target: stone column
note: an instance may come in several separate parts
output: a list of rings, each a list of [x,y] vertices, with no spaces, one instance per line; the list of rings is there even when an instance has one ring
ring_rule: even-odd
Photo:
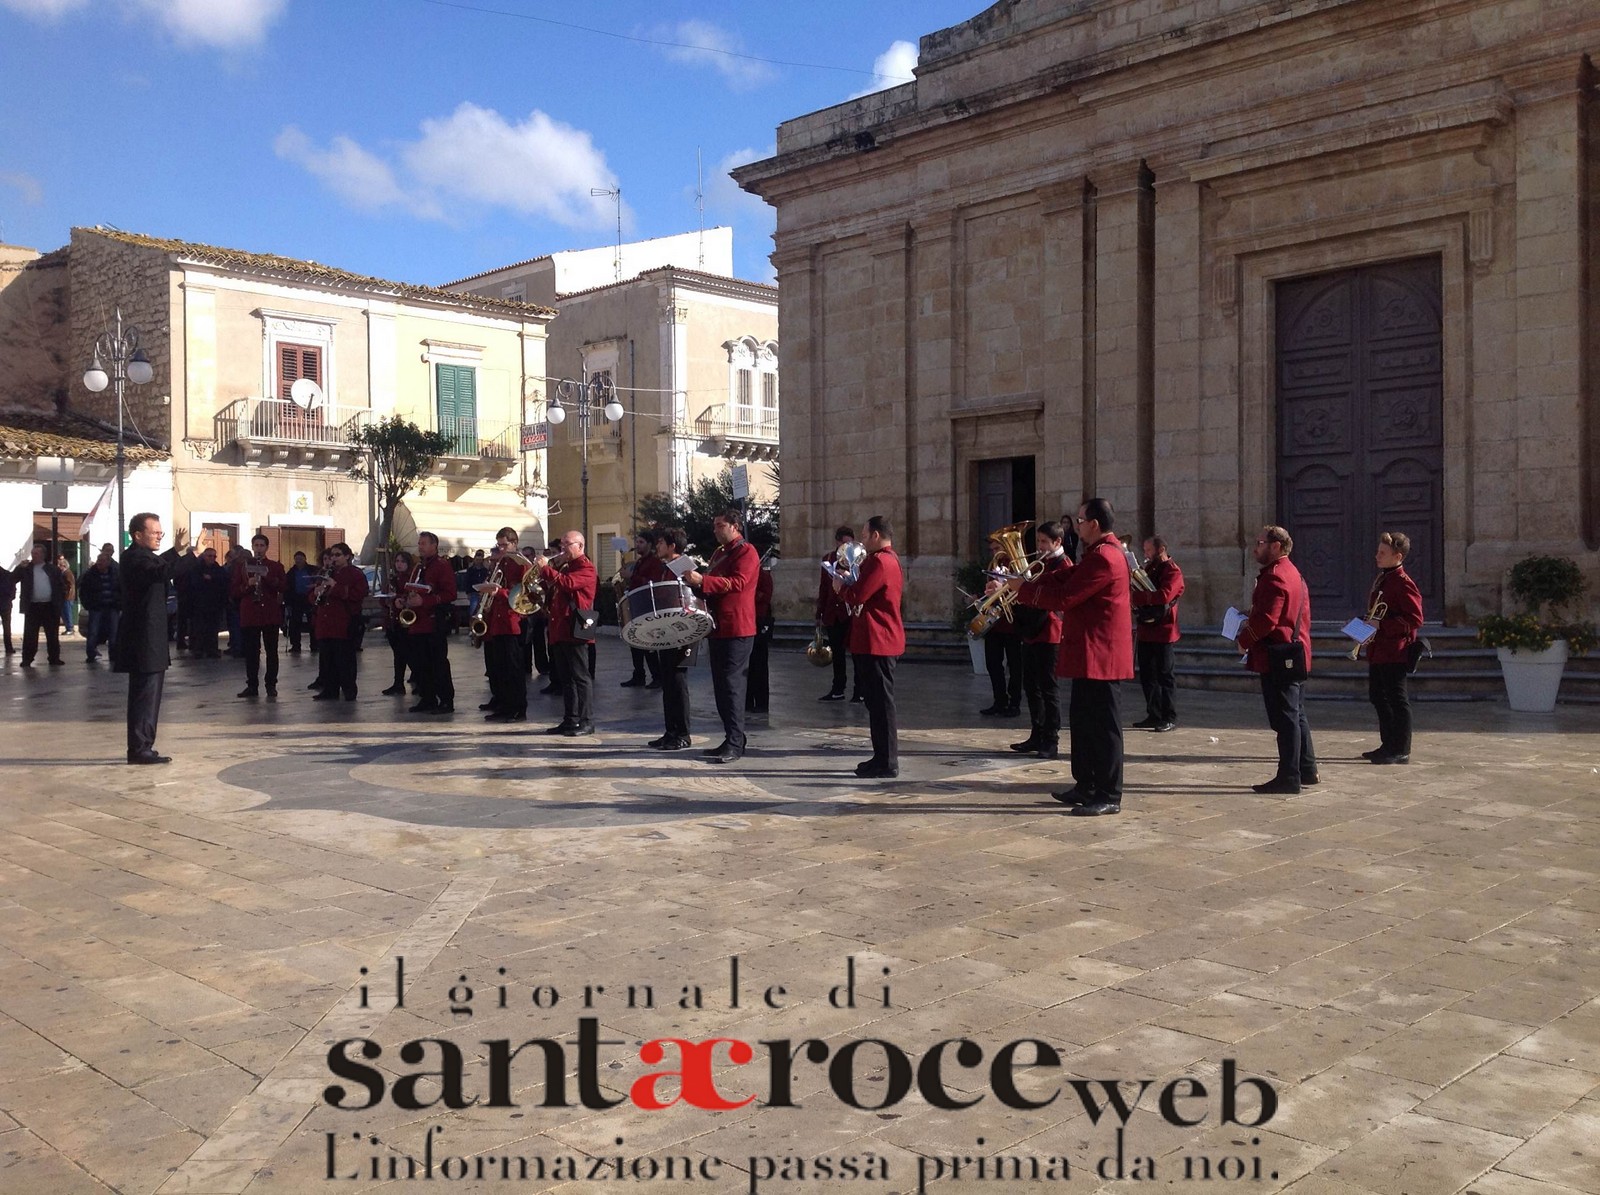
[[[914,220],[906,278],[909,296],[906,312],[909,404],[916,414],[909,422],[907,491],[916,497],[908,512],[906,554],[932,556],[949,562],[957,555],[954,464],[950,419],[954,380],[954,340],[955,214],[947,209]]]
[[[1153,388],[1150,435],[1153,445],[1153,504],[1145,534],[1159,533],[1169,540],[1175,553],[1192,551],[1200,546],[1201,406],[1200,396],[1201,208],[1199,185],[1189,180],[1179,165],[1153,164],[1156,180],[1153,283]]]
[[[869,246],[872,298],[869,319],[872,335],[865,362],[868,401],[875,416],[870,450],[887,464],[881,476],[864,478],[862,516],[887,513],[895,527],[908,529],[916,503],[917,403],[910,368],[910,257],[909,228],[899,223],[874,237]],[[911,555],[918,538],[908,534],[897,550]]]
[[[778,566],[818,558],[831,544],[831,537],[818,525],[819,471],[824,466],[819,451],[822,439],[816,412],[820,392],[818,338],[812,321],[817,285],[813,246],[781,242],[773,256],[779,287],[780,354],[779,358],[780,442],[783,559]]]
[[[1041,188],[1039,195],[1043,222],[1043,342],[1039,349],[1044,369],[1045,434],[1038,481],[1041,522],[1074,508],[1094,471],[1093,443],[1086,425],[1086,404],[1090,406],[1095,360],[1091,336],[1093,315],[1084,274],[1094,269],[1092,230],[1095,209],[1089,204],[1086,180],[1079,178]]]
[[[1110,499],[1117,514],[1117,530],[1136,536],[1148,521],[1153,501],[1153,449],[1150,420],[1153,397],[1153,230],[1154,198],[1151,175],[1142,161],[1124,163],[1095,173],[1097,226],[1095,286],[1096,296],[1095,346],[1097,359],[1094,422],[1096,468],[1092,481],[1099,496]]]

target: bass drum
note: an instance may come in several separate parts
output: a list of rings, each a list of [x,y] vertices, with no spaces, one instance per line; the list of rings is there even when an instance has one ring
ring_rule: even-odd
[[[704,600],[677,580],[649,583],[626,592],[624,600],[628,613],[620,635],[630,646],[644,650],[660,650],[689,647],[710,635],[716,626]]]

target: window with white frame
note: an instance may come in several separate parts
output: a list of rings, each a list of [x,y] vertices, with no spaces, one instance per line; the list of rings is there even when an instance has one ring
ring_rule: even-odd
[[[778,391],[778,346],[776,341],[759,339],[751,334],[728,342],[722,346],[728,352],[730,372],[727,421],[733,426],[745,431],[776,435]]]

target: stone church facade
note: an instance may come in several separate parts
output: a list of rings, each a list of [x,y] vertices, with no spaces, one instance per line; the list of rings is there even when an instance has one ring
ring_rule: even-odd
[[[1600,110],[1591,58],[1600,54],[1600,4],[1571,0],[1003,0],[968,22],[922,38],[916,81],[784,123],[774,157],[738,169],[736,179],[775,206],[783,363],[784,553],[779,602],[802,614],[834,524],[890,514],[908,567],[907,618],[949,619],[954,566],[978,556],[987,529],[1019,518],[1054,519],[1092,492],[1112,499],[1123,535],[1165,535],[1189,577],[1188,624],[1211,621],[1245,596],[1255,571],[1246,547],[1263,522],[1289,527],[1320,618],[1345,620],[1364,604],[1377,532],[1406,530],[1430,618],[1462,623],[1501,607],[1504,570],[1531,551],[1573,555],[1600,591],[1600,314],[1591,305],[1600,268]]]

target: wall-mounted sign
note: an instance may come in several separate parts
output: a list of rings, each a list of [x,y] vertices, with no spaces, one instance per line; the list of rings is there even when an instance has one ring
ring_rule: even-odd
[[[293,515],[309,515],[314,513],[314,500],[312,491],[289,491],[288,512]]]
[[[539,423],[523,424],[521,428],[521,451],[526,452],[543,450],[548,448],[549,442],[549,424],[545,422]]]

